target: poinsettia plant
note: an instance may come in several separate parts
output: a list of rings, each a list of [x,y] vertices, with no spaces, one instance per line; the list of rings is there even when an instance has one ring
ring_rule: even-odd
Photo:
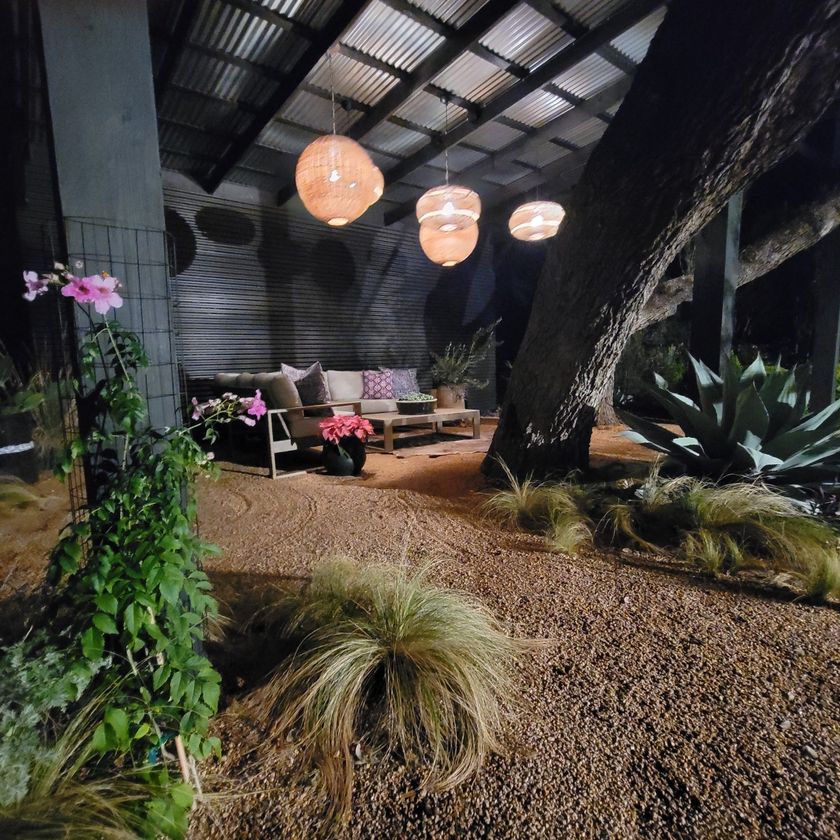
[[[190,401],[192,424],[157,430],[149,424],[146,400],[137,382],[138,372],[149,364],[138,336],[105,316],[123,305],[120,281],[104,272],[84,277],[59,264],[47,274],[24,272],[25,298],[31,301],[54,289],[76,302],[89,327],[80,347],[80,378],[73,383],[82,434],[71,442],[58,472],[66,477],[81,457],[89,480],[87,505],[80,520],[68,525],[51,556],[48,573],[49,611],[65,629],[55,643],[63,645],[62,659],[81,687],[78,694],[104,691],[107,698],[91,745],[105,766],[134,766],[149,782],[149,798],[141,804],[148,836],[183,837],[192,800],[193,760],[221,751],[219,741],[208,733],[209,720],[218,707],[221,678],[201,649],[205,619],[217,610],[209,581],[201,567],[201,558],[215,549],[196,537],[193,486],[197,475],[213,472],[212,456],[197,440],[215,441],[218,425],[238,420],[253,426],[267,411],[259,391],[251,398],[230,393],[206,402]],[[165,745],[172,740],[177,746],[179,772],[171,773]]]
[[[342,445],[346,440],[354,438],[364,443],[374,431],[370,421],[358,415],[351,414],[347,415],[338,415],[322,420],[319,425],[323,439],[328,443],[337,446],[343,454],[347,454]]]

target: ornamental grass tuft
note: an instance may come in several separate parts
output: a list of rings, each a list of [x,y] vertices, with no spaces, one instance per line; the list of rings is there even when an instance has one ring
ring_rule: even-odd
[[[283,633],[301,640],[293,657],[279,666],[268,683],[255,694],[265,722],[281,735],[295,731],[306,762],[317,764],[330,804],[330,816],[344,818],[350,813],[353,777],[353,745],[364,741],[368,750],[382,745],[420,763],[424,773],[424,787],[439,790],[450,789],[476,773],[490,753],[500,752],[503,711],[515,698],[510,665],[527,644],[509,637],[487,609],[467,595],[428,584],[425,570],[413,573],[394,566],[359,567],[347,561],[327,561],[317,567],[308,586],[284,604]]]

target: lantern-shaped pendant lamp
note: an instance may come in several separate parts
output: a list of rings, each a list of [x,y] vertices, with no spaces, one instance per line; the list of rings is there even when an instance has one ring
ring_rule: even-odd
[[[296,187],[306,209],[316,218],[333,226],[343,226],[360,217],[372,203],[373,189],[372,185],[374,165],[365,149],[352,139],[341,135],[332,134],[319,137],[306,147],[297,162],[295,174]]]
[[[451,267],[461,262],[469,256],[475,248],[478,241],[479,231],[478,225],[473,222],[470,226],[452,231],[444,231],[421,223],[419,239],[422,250],[431,261],[444,267]]]
[[[384,177],[380,169],[374,165],[371,172],[370,193],[371,198],[370,203],[372,206],[383,194],[385,184]]]
[[[416,215],[421,226],[447,233],[464,229],[476,224],[480,216],[481,204],[478,194],[465,187],[447,184],[430,189],[422,195],[416,204]]]
[[[556,234],[565,214],[564,208],[559,203],[548,201],[532,201],[519,206],[512,214],[509,220],[509,231],[515,238],[525,241],[537,241],[552,237]]]

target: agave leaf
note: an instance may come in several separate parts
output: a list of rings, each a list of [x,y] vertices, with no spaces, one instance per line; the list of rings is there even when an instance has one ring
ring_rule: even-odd
[[[622,421],[635,431],[623,432],[622,436],[632,441],[662,452],[668,453],[672,451],[672,444],[677,435],[657,424],[627,412],[619,410],[617,412]]]
[[[702,410],[708,415],[715,418],[719,425],[723,419],[723,404],[724,384],[722,379],[702,361],[688,354],[689,360],[693,368]]]
[[[740,381],[743,386],[747,386],[756,383],[758,388],[763,384],[767,375],[766,369],[760,354],[757,354],[755,359],[741,374]]]
[[[733,443],[744,443],[748,448],[758,446],[766,435],[769,424],[769,415],[764,405],[754,382],[751,382],[748,387],[739,394],[736,403],[735,415],[728,439]]]
[[[725,457],[730,447],[720,427],[713,416],[707,415],[690,399],[682,395],[671,392],[664,388],[658,387],[650,387],[649,392],[669,413],[682,430],[685,435],[695,437],[703,442],[704,448],[710,458],[716,458]]]
[[[840,435],[830,435],[822,440],[797,452],[784,460],[778,467],[778,471],[789,469],[799,468],[829,461],[836,455],[840,454]]]
[[[782,463],[781,459],[768,454],[758,449],[754,448],[738,443],[735,457],[733,460],[733,467],[742,470],[756,472],[764,470],[770,467],[775,467]]]
[[[816,413],[805,417],[800,424],[791,430],[793,432],[801,430],[804,431],[821,431],[824,435],[827,431],[832,433],[840,429],[840,399],[828,405],[827,407]]]

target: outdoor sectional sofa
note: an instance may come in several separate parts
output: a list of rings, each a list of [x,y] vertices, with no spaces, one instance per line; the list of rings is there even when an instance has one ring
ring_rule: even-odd
[[[277,477],[275,458],[277,454],[322,444],[319,424],[324,416],[312,414],[332,407],[335,413],[378,414],[397,411],[396,399],[363,399],[363,372],[327,370],[324,374],[331,398],[328,402],[303,406],[295,383],[291,377],[280,371],[257,373],[219,373],[213,378],[218,391],[230,391],[242,394],[251,394],[259,388],[268,408],[268,441],[271,478]]]

